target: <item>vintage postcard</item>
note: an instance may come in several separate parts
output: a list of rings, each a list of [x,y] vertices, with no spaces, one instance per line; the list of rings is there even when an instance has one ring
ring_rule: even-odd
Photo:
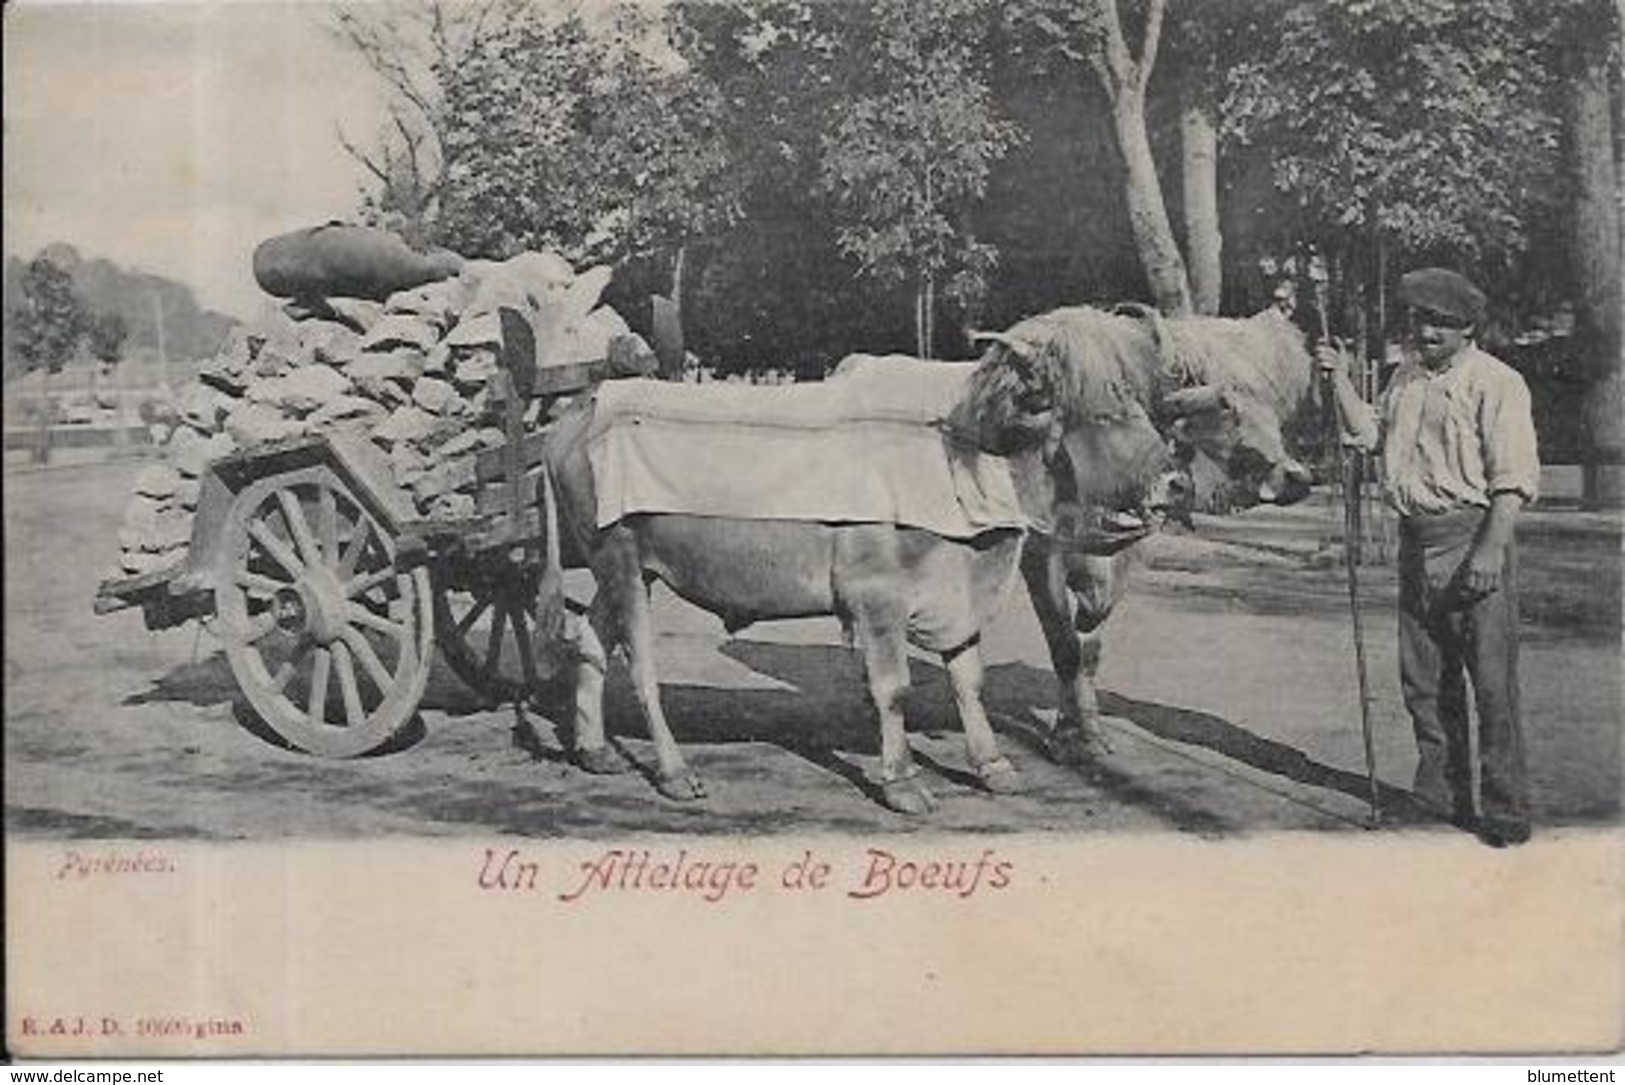
[[[1615,5],[1095,0],[756,0],[20,3],[5,7],[5,1042],[12,1058],[675,1055],[1595,1055],[1619,1051],[1625,1011],[1622,801],[1619,30]]]

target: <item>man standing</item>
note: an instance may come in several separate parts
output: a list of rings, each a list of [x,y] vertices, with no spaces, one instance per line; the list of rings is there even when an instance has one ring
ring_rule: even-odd
[[[1514,527],[1519,510],[1536,496],[1539,468],[1529,392],[1519,374],[1475,345],[1475,334],[1484,317],[1485,295],[1470,281],[1449,269],[1425,268],[1403,276],[1397,298],[1407,307],[1411,348],[1375,410],[1359,398],[1348,378],[1346,355],[1324,344],[1317,355],[1331,381],[1347,444],[1364,449],[1383,448],[1386,497],[1400,517],[1399,651],[1402,689],[1419,750],[1413,797],[1426,811],[1477,831],[1481,840],[1495,847],[1522,844],[1531,836],[1517,665],[1518,637]],[[1480,799],[1475,812],[1466,679],[1470,681],[1479,722]]]

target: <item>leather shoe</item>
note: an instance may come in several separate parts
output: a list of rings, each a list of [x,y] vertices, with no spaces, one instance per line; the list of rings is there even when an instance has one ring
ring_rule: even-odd
[[[1531,824],[1525,819],[1510,817],[1485,817],[1478,826],[1478,836],[1483,843],[1491,847],[1498,848],[1521,845],[1529,841],[1532,834]]]

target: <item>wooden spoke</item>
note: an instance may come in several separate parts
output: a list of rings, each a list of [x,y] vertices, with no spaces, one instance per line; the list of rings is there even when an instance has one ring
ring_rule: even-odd
[[[349,619],[352,623],[370,628],[387,635],[398,641],[404,641],[407,635],[406,627],[382,617],[363,606],[351,602],[346,609]]]
[[[395,575],[394,569],[387,567],[353,577],[345,583],[345,594],[351,598],[359,597],[389,582]]]
[[[339,571],[340,577],[347,579],[353,576],[360,560],[372,539],[372,526],[365,514],[358,514],[353,535],[340,558]]]
[[[339,521],[336,496],[333,490],[324,485],[318,488],[318,504],[317,527],[318,537],[324,561],[331,565],[336,565],[340,557],[338,538]]]
[[[255,520],[248,525],[248,534],[259,543],[267,555],[280,566],[291,577],[296,579],[304,574],[304,565],[290,548],[270,530],[263,520]]]
[[[502,653],[505,628],[508,620],[507,608],[499,607],[494,613],[486,656],[482,669],[482,679],[488,683],[494,680],[498,674]]]
[[[321,724],[325,722],[326,701],[327,690],[329,685],[332,656],[326,647],[317,647],[315,651],[309,695],[308,714],[312,724]]]
[[[244,631],[244,640],[249,643],[257,642],[267,636],[277,628],[276,617],[271,611],[265,611],[255,615],[251,616]]]
[[[302,503],[293,491],[285,489],[277,492],[277,498],[290,533],[297,547],[297,551],[307,566],[319,566],[322,562],[322,553],[306,517]]]
[[[387,693],[394,681],[393,677],[380,659],[370,643],[359,631],[352,628],[344,631],[343,640],[380,692]]]
[[[474,607],[458,621],[455,628],[458,636],[466,636],[468,632],[484,613],[490,608],[492,600],[488,597],[484,597],[477,600]]]
[[[537,682],[536,666],[529,624],[529,616],[517,605],[512,611],[513,629],[522,672],[527,685],[533,685]]]
[[[439,570],[432,601],[436,638],[446,663],[462,681],[493,704],[515,698],[539,686],[540,678],[534,657],[536,645],[529,610],[536,596],[535,575],[526,568],[505,562],[476,568],[446,567]],[[413,595],[403,592],[409,610]]]
[[[432,664],[423,648],[435,635],[429,569],[418,567],[402,575],[395,567],[395,540],[355,496],[342,474],[328,463],[317,463],[254,479],[234,499],[221,529],[216,601],[221,639],[236,682],[253,711],[289,746],[327,757],[354,757],[377,751],[399,736],[418,711]],[[294,629],[293,592],[310,612]]]
[[[279,693],[286,689],[287,685],[297,673],[297,657],[283,662],[271,679],[272,688]]]
[[[354,667],[349,650],[344,642],[338,640],[332,646],[347,721],[351,727],[359,727],[365,720],[365,713],[361,700]]]
[[[278,579],[244,570],[239,570],[235,576],[236,583],[250,593],[257,593],[261,595],[274,595],[278,592],[293,586],[291,582]]]

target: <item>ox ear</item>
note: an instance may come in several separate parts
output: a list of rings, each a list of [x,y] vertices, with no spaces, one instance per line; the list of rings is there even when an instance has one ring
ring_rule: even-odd
[[[1163,397],[1161,404],[1164,414],[1175,419],[1202,412],[1214,410],[1222,406],[1225,401],[1223,391],[1217,385],[1207,384],[1178,389],[1169,393]]]
[[[971,342],[990,342],[999,344],[1004,346],[1023,362],[1031,362],[1037,357],[1038,349],[1033,343],[1002,332],[984,331],[975,331],[970,334]]]

